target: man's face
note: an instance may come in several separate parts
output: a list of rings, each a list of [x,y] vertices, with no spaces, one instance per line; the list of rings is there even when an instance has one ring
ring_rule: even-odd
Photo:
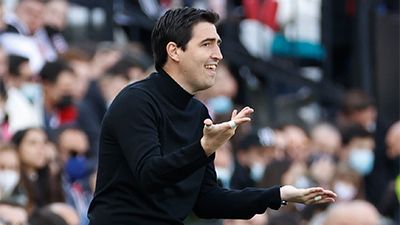
[[[392,127],[390,128],[386,137],[387,151],[387,155],[392,159],[400,155],[400,122],[395,123],[397,124],[392,125]]]
[[[44,12],[44,23],[60,30],[64,29],[66,25],[66,21],[68,10],[68,2],[66,1],[50,1],[50,2],[46,4]]]
[[[184,52],[180,47],[178,51],[179,63],[179,68],[183,76],[184,82],[189,90],[193,94],[198,91],[206,89],[214,85],[215,81],[217,67],[220,60],[222,60],[222,56],[219,45],[221,40],[217,33],[215,25],[207,22],[201,22],[193,26],[192,37],[186,46],[186,50]]]
[[[23,21],[29,30],[32,34],[38,30],[43,24],[43,21],[44,3],[34,0],[25,0],[20,3],[16,10],[16,13],[19,18]]]
[[[71,96],[75,93],[76,79],[75,74],[69,71],[62,71],[57,80],[54,84],[49,84],[45,85],[45,98],[49,99],[51,104],[55,104],[60,101],[63,97],[64,96]]]

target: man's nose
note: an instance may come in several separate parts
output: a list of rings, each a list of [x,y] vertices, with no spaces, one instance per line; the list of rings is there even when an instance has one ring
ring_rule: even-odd
[[[220,46],[217,46],[213,49],[215,49],[213,52],[212,57],[213,59],[217,59],[219,61],[223,59],[223,56],[221,52]]]

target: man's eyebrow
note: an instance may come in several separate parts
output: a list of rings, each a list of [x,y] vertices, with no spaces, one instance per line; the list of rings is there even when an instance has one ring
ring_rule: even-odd
[[[203,40],[202,39],[201,43],[208,42],[217,42],[217,44],[219,44],[223,41],[219,38],[207,38]]]

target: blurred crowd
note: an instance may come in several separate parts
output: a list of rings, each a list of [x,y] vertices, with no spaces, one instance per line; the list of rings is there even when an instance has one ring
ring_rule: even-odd
[[[301,10],[294,12],[289,0],[199,1],[156,0],[140,1],[117,0],[110,1],[114,11],[113,23],[124,32],[127,41],[72,41],[83,38],[68,36],[70,12],[80,7],[93,7],[82,1],[52,0],[28,0],[4,1],[0,5],[0,225],[63,225],[88,225],[87,208],[95,188],[99,132],[103,115],[119,91],[128,84],[146,78],[153,70],[149,36],[153,23],[168,8],[180,6],[192,6],[211,9],[219,13],[222,23],[233,18],[240,19],[240,31],[237,35],[237,48],[244,47],[250,56],[267,61],[275,55],[288,55],[322,61],[324,53],[320,40],[319,24],[321,1],[315,0],[297,5]],[[203,221],[191,215],[186,224],[261,225],[287,224],[294,225],[329,225],[340,224],[344,221],[354,221],[350,224],[400,224],[400,120],[388,121],[379,114],[373,97],[361,89],[345,88],[335,109],[329,109],[330,116],[321,115],[315,119],[298,123],[280,118],[286,112],[278,112],[279,122],[260,123],[261,119],[238,128],[234,137],[216,152],[215,167],[220,185],[227,188],[266,187],[276,184],[290,184],[300,188],[319,186],[332,190],[338,195],[336,203],[320,205],[288,205],[277,211],[270,210],[249,220],[221,220]],[[231,111],[250,104],[263,104],[253,90],[259,87],[257,77],[241,77],[237,70],[227,58],[219,66],[215,86],[196,95],[208,108],[214,122],[229,121]],[[287,48],[289,42],[296,45],[296,52]],[[227,26],[223,31],[225,35],[232,33]],[[256,112],[258,118],[263,118],[265,112]]]

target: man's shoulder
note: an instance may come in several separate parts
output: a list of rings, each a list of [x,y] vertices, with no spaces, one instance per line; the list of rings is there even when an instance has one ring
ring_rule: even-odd
[[[153,75],[155,73],[153,73],[148,76],[148,77],[130,84],[125,87],[121,92],[132,93],[138,93],[136,92],[145,93],[151,93],[155,86]]]
[[[129,84],[124,88],[119,93],[114,100],[113,103],[118,102],[122,102],[122,104],[127,104],[126,100],[130,103],[138,101],[142,101],[139,99],[150,99],[154,98],[152,93],[152,89],[154,89],[154,82],[152,81],[151,74],[149,77],[139,81]]]

